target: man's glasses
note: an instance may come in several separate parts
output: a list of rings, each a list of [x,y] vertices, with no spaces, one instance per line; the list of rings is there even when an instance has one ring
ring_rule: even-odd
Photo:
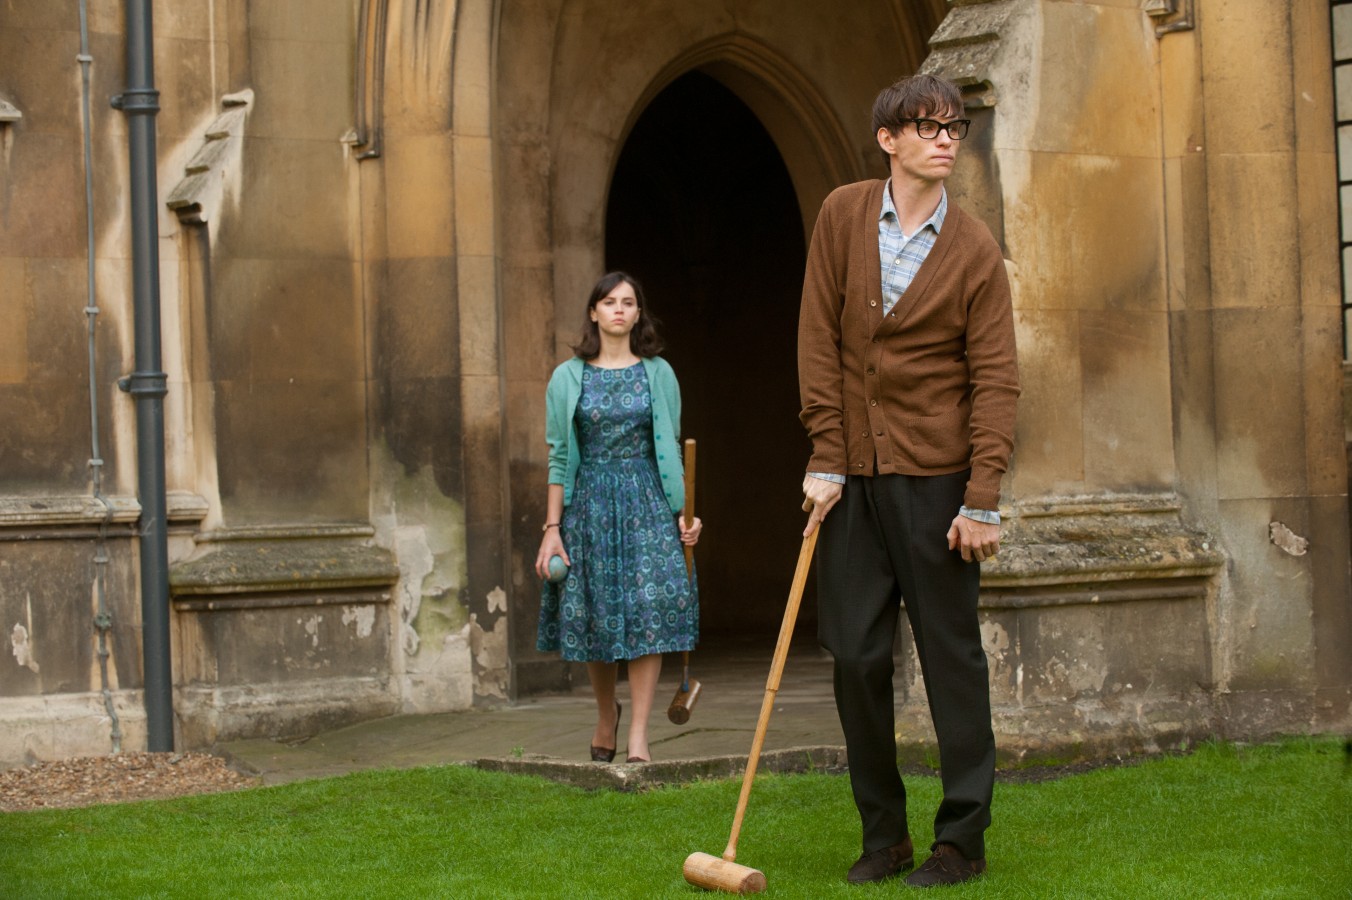
[[[905,118],[898,120],[903,124],[907,122],[915,123],[917,133],[920,138],[930,140],[936,138],[940,130],[945,130],[951,140],[963,140],[967,134],[972,120],[966,119],[956,119],[945,123],[934,119],[920,117],[918,118]]]

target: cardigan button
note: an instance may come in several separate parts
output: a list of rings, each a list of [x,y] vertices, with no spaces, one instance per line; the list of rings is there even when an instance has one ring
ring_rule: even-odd
[[[871,307],[875,307],[878,305],[877,304],[876,300],[870,300],[870,305]]]

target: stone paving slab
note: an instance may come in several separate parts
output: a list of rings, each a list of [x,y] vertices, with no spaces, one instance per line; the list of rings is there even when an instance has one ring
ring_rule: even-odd
[[[370,769],[465,764],[506,772],[525,772],[588,788],[630,789],[710,777],[739,777],[743,770],[765,694],[771,652],[752,651],[704,659],[693,671],[704,687],[688,722],[677,726],[666,719],[666,705],[676,691],[679,667],[667,665],[650,722],[651,763],[602,765],[591,761],[588,750],[595,720],[595,705],[587,688],[568,695],[529,698],[516,704],[439,714],[397,716],[366,722],[294,742],[257,739],[226,742],[215,749],[236,769],[259,776],[265,784],[280,784]],[[776,698],[759,767],[765,771],[842,770],[844,763],[844,743],[833,702],[830,659],[815,646],[791,651]],[[621,684],[619,695],[624,706],[617,759],[623,759],[625,729],[630,711],[627,685]]]
[[[471,765],[484,770],[536,776],[586,789],[609,789],[629,791],[709,779],[743,778],[748,758],[745,753],[738,755],[607,765],[556,760],[543,757],[497,758],[476,760]],[[810,772],[840,774],[847,772],[844,746],[818,747],[800,747],[762,752],[757,767],[757,773],[801,774]]]

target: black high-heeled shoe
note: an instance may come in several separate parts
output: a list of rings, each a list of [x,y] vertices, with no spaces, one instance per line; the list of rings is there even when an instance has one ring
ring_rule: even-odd
[[[613,761],[618,745],[618,734],[620,723],[620,719],[622,712],[622,706],[618,700],[616,702],[615,746],[610,748],[604,748],[593,745],[590,746],[590,751],[591,759],[598,762],[609,763]]]

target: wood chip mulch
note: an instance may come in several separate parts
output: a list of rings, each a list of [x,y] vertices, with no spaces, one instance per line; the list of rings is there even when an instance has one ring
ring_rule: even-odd
[[[13,811],[77,807],[236,790],[260,785],[261,780],[229,769],[221,758],[204,753],[127,752],[108,756],[86,757],[34,764],[0,772],[0,811]]]

